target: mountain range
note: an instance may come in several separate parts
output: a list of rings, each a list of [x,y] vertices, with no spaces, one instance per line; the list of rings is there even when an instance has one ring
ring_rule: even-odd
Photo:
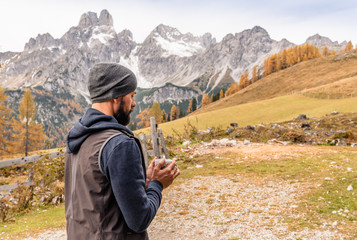
[[[246,71],[250,72],[255,65],[261,66],[266,58],[286,48],[296,46],[285,39],[278,41],[271,39],[267,31],[261,27],[257,26],[235,34],[229,33],[219,42],[209,33],[199,36],[195,36],[190,33],[183,34],[178,29],[161,24],[154,29],[142,43],[135,42],[129,29],[117,33],[113,26],[113,18],[107,10],[102,10],[99,16],[93,12],[84,13],[80,18],[78,25],[70,28],[61,38],[55,39],[49,33],[39,34],[36,38],[32,38],[26,43],[22,52],[8,52],[0,53],[0,85],[8,90],[9,101],[14,100],[13,93],[24,87],[30,87],[46,98],[39,107],[39,121],[50,121],[52,128],[62,128],[72,123],[81,113],[68,116],[64,113],[63,119],[55,121],[56,117],[49,109],[65,108],[66,103],[62,106],[58,106],[47,98],[55,96],[59,99],[73,100],[81,105],[83,110],[89,106],[87,83],[88,70],[97,62],[116,62],[128,67],[138,76],[138,95],[137,99],[138,107],[134,115],[156,101],[163,105],[167,113],[173,103],[187,107],[188,101],[193,98],[200,99],[204,93],[216,93],[222,88],[227,88],[231,83],[239,81],[241,74]],[[348,42],[337,43],[317,34],[308,38],[306,42],[321,48],[325,46],[336,51],[343,49]],[[56,106],[48,107],[49,101]]]

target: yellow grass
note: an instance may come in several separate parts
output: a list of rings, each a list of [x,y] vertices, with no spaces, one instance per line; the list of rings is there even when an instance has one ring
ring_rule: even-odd
[[[187,117],[170,122],[159,124],[159,128],[162,128],[165,135],[172,135],[176,131],[180,133],[184,132],[184,125],[187,125],[188,121],[199,129],[205,130],[209,127],[215,127],[226,128],[230,123],[237,122],[241,128],[247,125],[253,125],[262,123],[266,124],[285,121],[298,117],[299,114],[305,114],[309,117],[319,117],[336,110],[340,112],[357,112],[357,98],[337,99],[319,99],[306,97],[302,95],[289,95],[266,100],[243,104],[203,113]],[[136,134],[143,132],[147,134],[149,133],[149,129],[135,131]]]
[[[356,85],[357,67],[357,53],[350,53],[346,55],[323,57],[303,62],[268,76],[251,85],[235,94],[232,95],[221,100],[210,104],[203,108],[197,110],[194,114],[220,109],[240,104],[282,96],[294,93],[298,94],[309,90],[310,89],[335,83],[336,81],[336,84],[324,89],[328,93],[331,91],[337,91],[334,87],[339,86],[339,92],[350,94],[354,92],[355,97],[357,93],[353,87]],[[347,79],[348,84],[342,80]]]

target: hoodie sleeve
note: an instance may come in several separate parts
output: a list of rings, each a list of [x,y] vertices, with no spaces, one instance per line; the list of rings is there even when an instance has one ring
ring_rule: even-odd
[[[151,181],[147,189],[145,189],[145,179],[142,164],[140,150],[134,139],[127,138],[121,135],[110,140],[106,146],[104,147],[101,162],[104,173],[110,182],[117,202],[127,224],[130,229],[136,232],[141,232],[145,231],[155,216],[161,202],[162,197],[161,193],[163,189],[162,184],[158,181]],[[123,140],[118,142],[118,137]]]

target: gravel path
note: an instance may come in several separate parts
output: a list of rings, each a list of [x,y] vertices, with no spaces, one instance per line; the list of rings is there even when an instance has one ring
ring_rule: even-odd
[[[312,229],[308,228],[292,231],[284,219],[287,215],[293,221],[299,221],[299,219],[304,218],[298,210],[298,199],[313,186],[297,181],[275,181],[266,178],[250,176],[249,177],[237,174],[224,176],[197,176],[192,179],[179,179],[163,193],[163,201],[157,215],[148,229],[150,240],[182,240],[203,239],[207,240],[234,239],[313,239],[348,239],[348,236],[344,236],[339,233],[336,224],[322,220],[320,228]],[[261,144],[251,144],[247,146],[227,147],[203,147],[188,149],[191,155],[209,154],[212,150],[216,154],[229,151],[246,156],[245,161],[251,159],[268,161],[272,159],[296,157],[307,151],[313,155],[320,155],[319,149],[296,146],[284,146]],[[42,233],[34,237],[28,237],[27,240],[66,240],[66,234],[64,230],[56,230]]]
[[[173,239],[177,240],[184,239],[213,239],[217,240],[222,239],[339,239],[345,238],[335,232],[331,227],[327,228],[327,223],[319,229],[306,229],[298,232],[290,231],[287,224],[282,221],[282,216],[299,217],[294,201],[302,192],[303,186],[299,183],[274,182],[263,179],[247,179],[239,175],[227,178],[214,176],[206,177],[199,176],[171,187],[164,192],[164,199],[161,207],[156,217],[148,229],[150,239],[156,240]],[[25,238],[27,240],[59,240],[66,239],[65,230],[44,232],[36,237]]]
[[[344,238],[330,229],[312,230],[308,229],[298,232],[289,231],[287,224],[282,222],[282,216],[299,217],[294,200],[301,192],[302,186],[298,183],[273,182],[262,179],[254,179],[254,183],[245,180],[240,176],[235,176],[233,180],[220,177],[197,177],[170,189],[165,195],[165,200],[149,229],[149,234],[152,239],[253,239],[329,239]]]

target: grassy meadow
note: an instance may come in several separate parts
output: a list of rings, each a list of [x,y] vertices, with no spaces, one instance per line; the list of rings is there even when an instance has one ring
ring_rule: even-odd
[[[266,124],[291,120],[299,116],[299,114],[305,114],[309,117],[320,117],[336,110],[340,112],[357,112],[357,97],[341,99],[321,99],[308,97],[298,94],[279,97],[271,99],[247,103],[224,108],[192,115],[170,122],[159,124],[159,128],[162,128],[165,136],[172,135],[176,132],[180,133],[184,132],[185,126],[189,123],[201,130],[206,130],[208,127],[213,128],[219,128],[224,129],[232,123],[237,123],[241,128],[247,125]],[[142,132],[148,134],[150,129],[146,129],[138,130],[134,133],[138,133]]]

